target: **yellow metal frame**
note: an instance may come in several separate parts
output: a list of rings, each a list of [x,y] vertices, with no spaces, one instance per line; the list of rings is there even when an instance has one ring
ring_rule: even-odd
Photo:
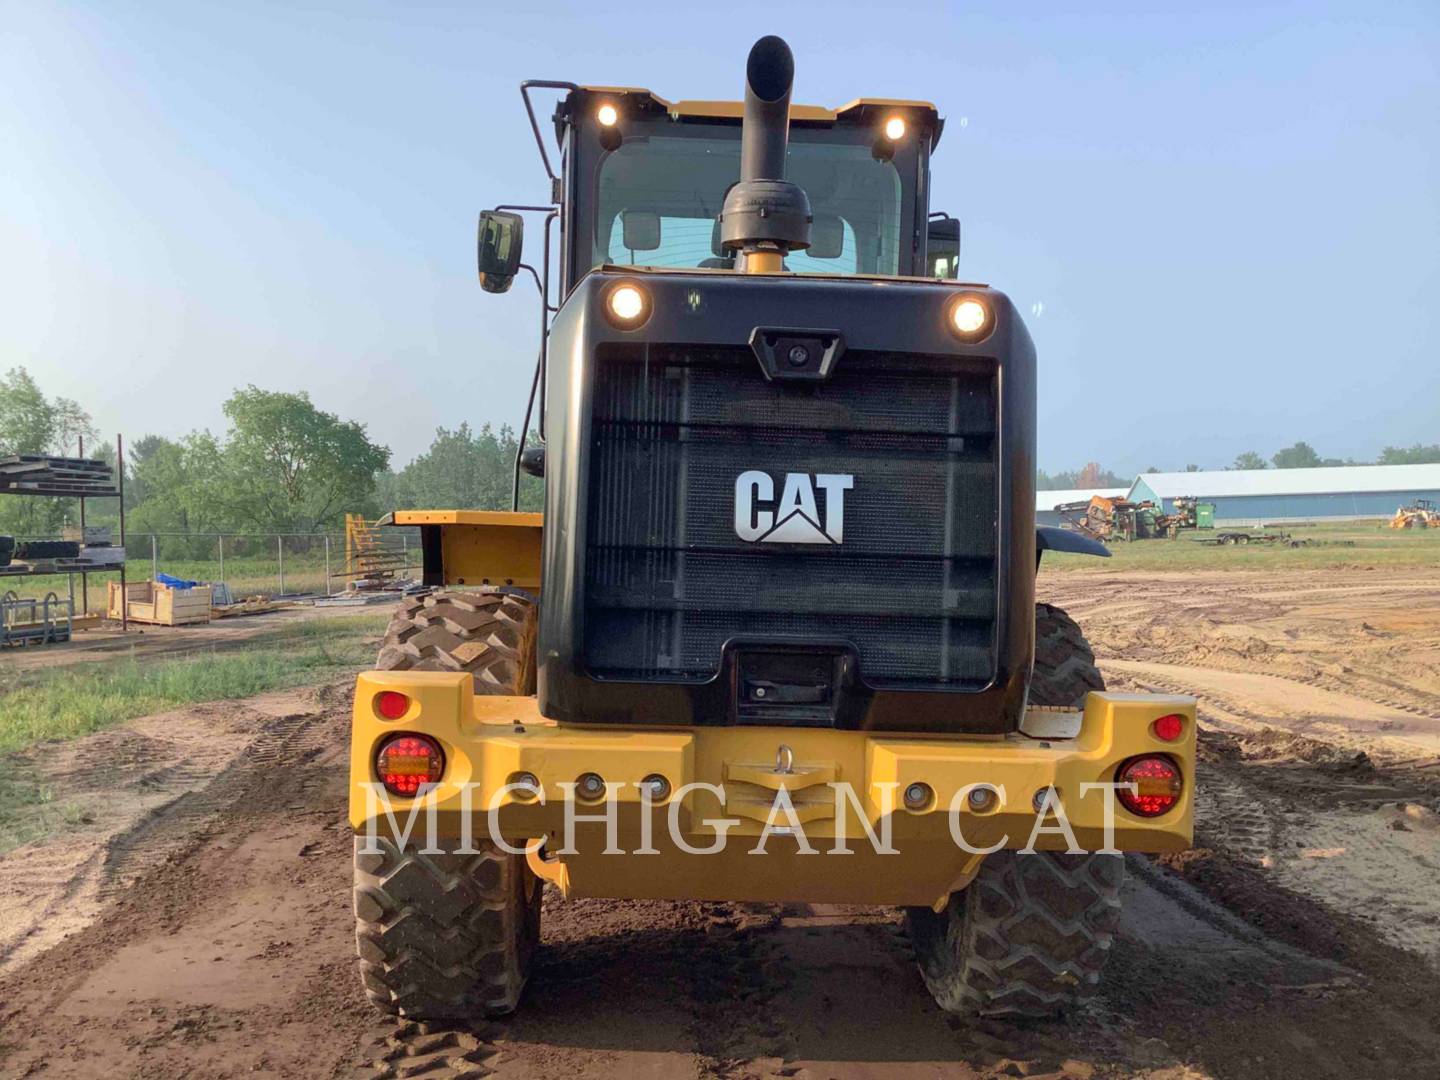
[[[636,729],[559,725],[540,716],[533,697],[476,697],[468,674],[369,671],[358,677],[353,716],[350,821],[356,833],[388,827],[375,783],[374,756],[381,738],[398,731],[426,733],[442,746],[447,766],[439,784],[421,800],[392,799],[389,810],[401,824],[414,809],[418,831],[433,812],[438,836],[484,835],[490,801],[521,773],[536,777],[545,795],[544,802],[516,791],[497,795],[498,834],[515,843],[543,838],[546,852],[562,850],[567,811],[562,786],[592,772],[618,788],[615,831],[622,854],[605,854],[608,823],[594,820],[574,822],[574,851],[547,861],[533,854],[531,864],[570,896],[797,901],[879,904],[936,904],[970,880],[983,858],[959,847],[951,833],[950,806],[970,847],[1026,847],[1036,827],[1035,793],[1054,788],[1079,846],[1091,851],[1104,847],[1106,802],[1110,802],[1116,849],[1155,852],[1182,850],[1192,843],[1195,742],[1195,699],[1180,696],[1090,693],[1072,738],[907,736],[821,729],[726,727]],[[1158,819],[1139,819],[1096,790],[1082,795],[1081,784],[1112,782],[1121,762],[1143,753],[1165,753],[1179,765],[1185,786],[1178,806]],[[711,790],[690,790],[672,810],[668,800],[647,810],[638,783],[656,774],[667,779],[673,800],[688,783],[714,784],[724,790],[724,802]],[[763,856],[751,853],[767,825],[789,820],[773,814],[782,790],[815,854],[802,853],[799,838],[770,831]],[[382,690],[400,691],[411,699],[410,710],[396,722],[382,719],[373,702]],[[681,840],[694,849],[715,844],[718,820],[730,820],[724,850],[714,854],[691,854],[671,839],[668,820],[673,811]],[[1150,730],[1154,719],[1169,712],[1187,718],[1183,739],[1164,743]],[[978,813],[963,795],[968,784],[1001,786],[1006,794]],[[1049,814],[1032,845],[1039,850],[1065,850],[1069,843]],[[923,808],[905,809],[902,792],[916,782],[928,785],[935,795]],[[876,853],[866,831],[882,835],[886,817],[896,854]],[[605,806],[571,802],[571,814],[601,815]],[[842,831],[853,854],[830,854]],[[856,800],[838,794],[832,784],[848,784]],[[1057,730],[1051,709],[1046,730]]]
[[[514,586],[534,592],[539,590],[541,582],[541,544],[543,515],[539,513],[467,510],[395,511],[392,524],[399,526],[438,526],[441,531],[441,562],[445,586]]]

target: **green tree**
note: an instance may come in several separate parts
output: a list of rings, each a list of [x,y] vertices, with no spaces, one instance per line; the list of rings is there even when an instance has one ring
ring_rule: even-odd
[[[10,369],[0,381],[0,456],[15,454],[74,455],[79,436],[95,438],[89,415],[74,402],[64,398],[47,398],[24,367]],[[54,534],[73,513],[74,499],[31,497],[6,499],[0,507],[0,533],[36,537]]]
[[[74,454],[78,437],[85,436],[93,440],[95,435],[90,416],[74,401],[64,398],[47,398],[24,367],[11,368],[0,381],[0,455],[21,454]]]
[[[1387,465],[1398,464],[1419,464],[1440,463],[1440,444],[1424,445],[1417,443],[1410,447],[1385,447],[1380,456],[1378,463]]]
[[[346,512],[368,508],[377,473],[388,467],[389,449],[371,442],[363,425],[317,409],[305,393],[270,392],[251,386],[234,393],[223,408],[232,425],[222,453],[223,483],[216,496],[229,516],[260,531],[307,532],[338,523]]]
[[[1259,470],[1268,468],[1268,463],[1257,453],[1253,451],[1247,451],[1238,455],[1230,469],[1235,470]]]
[[[1063,490],[1089,488],[1113,488],[1128,487],[1132,479],[1102,468],[1096,463],[1089,463],[1083,469],[1053,473],[1037,470],[1037,490]]]
[[[1280,450],[1273,455],[1271,460],[1277,469],[1307,468],[1318,467],[1323,464],[1321,457],[1309,444],[1303,441],[1297,441],[1294,445]]]
[[[463,422],[457,429],[438,428],[430,447],[396,475],[392,485],[386,485],[387,509],[422,508],[453,509],[510,509],[515,455],[517,447],[516,434],[507,424],[496,430],[486,423],[476,432]],[[543,488],[540,480],[521,474],[521,509],[539,510]]]
[[[202,556],[210,551],[213,534],[234,528],[237,523],[228,511],[225,487],[228,480],[222,448],[209,432],[193,433],[178,441],[151,436],[136,442],[137,447],[144,443],[144,451],[130,468],[129,487],[137,491],[137,503],[128,513],[127,527],[131,533],[184,533],[197,537],[191,542],[172,537],[162,540],[162,550],[168,555]]]

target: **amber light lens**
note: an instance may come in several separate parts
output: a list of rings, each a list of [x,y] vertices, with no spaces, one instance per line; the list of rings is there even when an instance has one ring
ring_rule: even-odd
[[[383,691],[375,698],[375,707],[380,716],[388,720],[397,720],[404,716],[409,709],[410,699],[404,694],[393,691]]]
[[[1122,806],[1131,813],[1143,818],[1153,818],[1168,812],[1178,803],[1183,787],[1182,777],[1176,764],[1167,757],[1145,756],[1126,762],[1117,772],[1116,780],[1117,784],[1135,784],[1135,790],[1119,789],[1116,794]]]
[[[407,734],[390,737],[382,743],[376,757],[376,772],[381,782],[390,794],[401,797],[413,797],[423,784],[437,783],[443,772],[444,764],[442,752],[434,741],[426,736]]]

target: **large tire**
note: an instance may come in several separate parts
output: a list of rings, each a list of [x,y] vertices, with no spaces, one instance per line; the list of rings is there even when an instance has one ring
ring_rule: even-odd
[[[379,854],[362,854],[367,839],[357,836],[354,861],[354,904],[361,979],[368,997],[380,1010],[418,1020],[451,1020],[513,1012],[525,987],[539,939],[542,884],[521,856],[506,853],[487,841],[476,841],[478,855],[422,854],[423,839],[412,837],[405,850],[382,836]],[[535,606],[532,597],[513,590],[485,589],[471,592],[433,595],[405,602],[392,618],[376,666],[383,670],[471,672],[478,694],[529,694],[534,692]]]
[[[929,908],[907,908],[906,920],[922,977],[937,1003],[947,1011],[988,1016],[1046,1017],[1065,1011],[1095,992],[1110,951],[1120,915],[1120,893],[1124,879],[1124,857],[1092,854],[1070,856],[1062,853],[1001,851],[985,859],[976,878],[938,913]],[[1030,698],[1036,705],[1079,706],[1087,692],[1105,688],[1091,649],[1076,623],[1060,608],[1039,603],[1036,613],[1036,653]]]
[[[1077,708],[1082,706],[1087,692],[1104,690],[1104,679],[1096,665],[1093,651],[1080,628],[1064,610],[1054,605],[1041,603],[1036,605],[1035,658],[1030,689],[1030,700],[1033,704]]]
[[[504,1015],[515,1010],[527,981],[539,939],[541,885],[522,857],[505,853],[487,841],[477,841],[478,855],[424,855],[410,847],[402,850],[385,838],[378,838],[379,854],[363,854],[367,838],[355,837],[354,907],[361,979],[368,998],[381,1011],[418,1020],[451,1020]]]
[[[477,694],[529,694],[534,693],[536,612],[533,598],[514,589],[486,588],[468,592],[434,594],[405,601],[392,616],[376,664],[378,670],[461,671],[472,673]]]

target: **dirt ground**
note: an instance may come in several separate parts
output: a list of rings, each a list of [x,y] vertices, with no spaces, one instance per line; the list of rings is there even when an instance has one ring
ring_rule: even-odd
[[[309,620],[383,615],[388,609],[385,603],[354,606],[320,607],[306,604],[260,614],[228,617],[205,624],[174,627],[133,623],[123,633],[118,622],[106,621],[94,628],[78,632],[70,643],[9,650],[4,656],[7,670],[17,672],[48,670],[80,663],[101,662],[119,657],[158,658],[221,650],[299,622]]]
[[[90,809],[76,830],[0,857],[0,1076],[127,1076],[755,1078],[1192,1077],[1428,1077],[1440,1074],[1440,579],[1420,570],[1135,575],[1042,574],[1041,597],[1068,607],[1091,636],[1111,685],[1198,693],[1203,721],[1197,848],[1162,861],[1130,857],[1124,919],[1100,1000],[1063,1023],[966,1022],[939,1012],[922,989],[895,911],[817,906],[546,900],[543,950],[522,1010],[510,1020],[454,1029],[382,1022],[366,1006],[353,971],[344,770],[348,686],[338,685],[142,719],[74,743],[34,750],[27,764]]]

